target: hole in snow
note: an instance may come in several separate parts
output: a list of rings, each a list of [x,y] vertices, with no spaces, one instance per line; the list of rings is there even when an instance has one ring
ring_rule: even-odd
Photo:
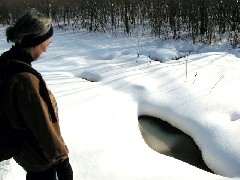
[[[154,150],[162,154],[173,157],[177,159],[181,160],[194,166],[209,172],[212,172],[205,163],[202,158],[201,152],[191,137],[186,134],[168,123],[167,122],[157,118],[149,116],[138,116],[139,124],[139,128],[141,132],[143,138],[147,145]]]
[[[240,113],[239,112],[235,112],[231,114],[231,121],[236,121],[240,119]]]
[[[92,73],[93,72],[91,72],[86,71],[82,73],[79,75],[75,77],[78,77],[84,79],[91,82],[97,82],[101,80],[102,78],[100,75]]]

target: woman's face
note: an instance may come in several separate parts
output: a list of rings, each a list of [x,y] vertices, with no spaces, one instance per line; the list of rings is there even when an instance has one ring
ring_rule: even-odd
[[[40,57],[43,52],[47,52],[46,51],[49,45],[52,41],[52,37],[50,37],[50,38],[46,40],[37,46],[33,48],[32,55],[34,60],[36,60]]]

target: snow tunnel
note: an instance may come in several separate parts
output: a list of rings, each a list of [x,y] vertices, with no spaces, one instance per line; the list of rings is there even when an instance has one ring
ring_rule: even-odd
[[[201,151],[200,150],[194,141],[191,137],[180,130],[174,127],[167,122],[158,118],[150,116],[144,115],[138,116],[139,128],[142,136],[146,144],[152,149],[157,152],[177,159],[185,162],[203,170],[213,173],[208,167],[203,160]]]

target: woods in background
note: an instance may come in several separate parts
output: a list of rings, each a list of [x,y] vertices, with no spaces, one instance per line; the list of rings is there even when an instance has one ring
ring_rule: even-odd
[[[36,8],[50,16],[55,24],[60,28],[70,27],[74,30],[85,29],[89,31],[109,32],[116,34],[118,30],[122,30],[128,35],[139,33],[150,32],[152,36],[157,36],[161,38],[182,38],[191,37],[194,43],[200,40],[210,44],[214,41],[218,41],[224,33],[229,33],[229,41],[233,47],[238,47],[240,40],[240,0],[154,0],[70,0],[0,0],[0,23],[5,25],[13,22],[30,8]]]

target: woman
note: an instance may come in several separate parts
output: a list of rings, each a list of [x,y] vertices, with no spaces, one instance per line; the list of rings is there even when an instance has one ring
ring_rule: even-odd
[[[17,154],[13,157],[17,163],[27,171],[26,178],[28,180],[56,180],[58,176],[58,180],[73,180],[73,175],[72,168],[69,162],[68,154],[68,150],[61,135],[58,118],[56,101],[53,95],[46,87],[46,85],[40,74],[32,68],[31,63],[39,58],[43,52],[46,52],[48,45],[52,42],[53,29],[51,24],[51,20],[35,10],[33,10],[20,18],[13,26],[8,27],[6,31],[7,41],[10,41],[16,44],[12,48],[1,55],[1,71],[4,72],[7,84],[4,93],[4,110],[13,127],[19,132],[19,137],[21,137],[21,143]],[[24,66],[24,70],[20,69]],[[10,72],[15,72],[11,74]]]

